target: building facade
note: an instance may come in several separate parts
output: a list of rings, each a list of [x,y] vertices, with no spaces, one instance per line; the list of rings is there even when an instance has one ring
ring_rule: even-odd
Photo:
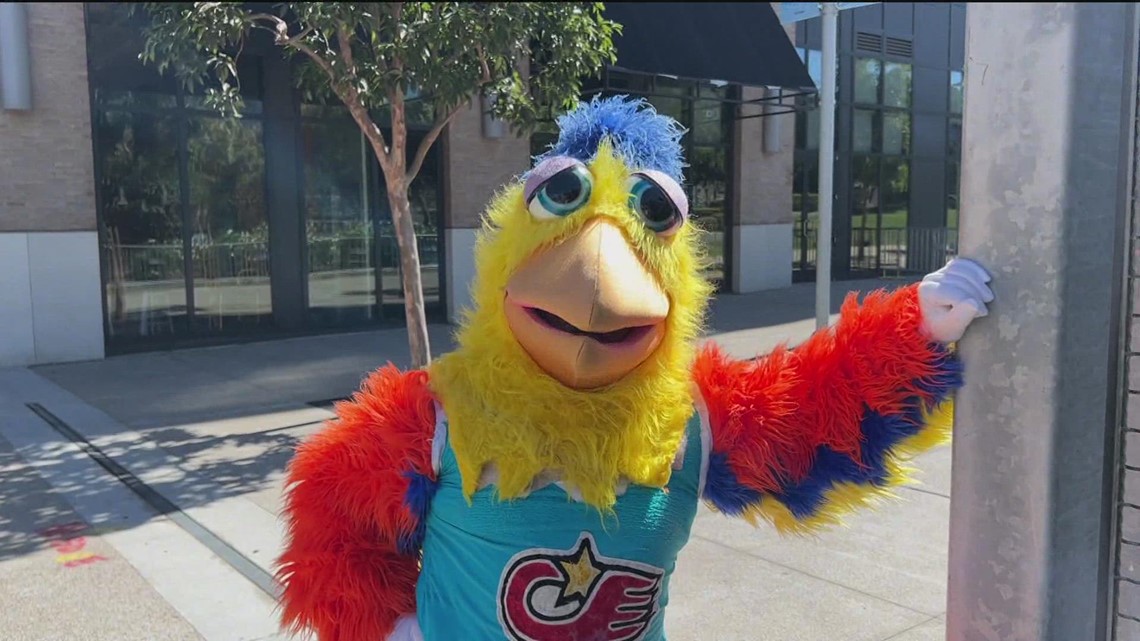
[[[854,278],[904,272],[921,273],[938,268],[956,249],[962,118],[966,3],[880,3],[840,12],[838,22],[838,64],[833,263],[833,274],[838,278]],[[797,114],[793,188],[794,230],[793,268],[796,280],[815,279],[818,209],[818,111],[807,107]],[[821,19],[798,23],[795,44],[818,87],[821,67]]]
[[[294,89],[291,66],[266,42],[243,51],[240,73],[246,109],[241,119],[225,119],[205,106],[203,99],[136,60],[142,45],[140,17],[120,3],[22,4],[32,98],[28,106],[0,110],[0,270],[1,326],[0,365],[95,359],[118,353],[381,326],[403,322],[399,264],[380,172],[354,123],[340,106],[308,102]],[[762,233],[766,228],[734,212],[768,210],[789,230],[790,193],[779,184],[753,196],[731,188],[743,162],[763,174],[791,165],[791,123],[781,153],[764,156],[757,145],[737,140],[749,130],[733,123],[737,107],[725,99],[742,88],[714,82],[651,79],[659,107],[682,121],[694,134],[686,139],[691,157],[700,158],[691,192],[695,211],[710,231],[710,253],[718,262],[711,277],[740,290],[789,284],[791,274],[752,269],[748,259],[730,262],[732,244],[760,238],[787,254],[785,239]],[[411,194],[430,320],[455,320],[467,300],[467,287],[474,269],[472,251],[481,213],[495,190],[528,167],[534,141],[490,134],[477,107],[461,112],[433,148]],[[410,147],[414,147],[433,115],[421,108],[410,121]],[[764,277],[736,278],[735,273],[765,273]]]
[[[20,5],[27,25],[31,105],[0,110],[0,332],[0,366],[94,359],[120,353],[379,327],[403,323],[399,264],[381,173],[357,128],[341,106],[307,101],[294,87],[291,67],[269,43],[254,43],[243,53],[240,74],[246,109],[241,119],[223,119],[196,96],[136,60],[142,45],[140,22],[122,3],[31,3]],[[841,21],[837,243],[843,247],[873,235],[876,256],[887,246],[915,241],[887,236],[902,220],[908,230],[947,223],[953,154],[930,151],[952,139],[951,73],[961,68],[960,5],[892,4],[845,12]],[[696,221],[705,229],[712,277],[724,292],[740,293],[783,287],[809,272],[813,206],[812,107],[803,101],[799,115],[773,106],[781,91],[706,78],[688,78],[614,68],[585,88],[586,95],[622,93],[641,96],[686,126],[687,187]],[[550,140],[550,128],[524,140],[490,130],[476,105],[458,114],[431,151],[411,193],[429,320],[454,322],[467,302],[475,239],[483,209],[497,188],[519,175]],[[784,29],[809,68],[818,69],[818,25],[812,22]],[[410,147],[416,144],[433,115],[422,107],[410,115]],[[855,252],[835,252],[838,276],[857,275]],[[846,187],[857,164],[864,176],[860,194]],[[911,58],[899,58],[903,31],[909,36]]]

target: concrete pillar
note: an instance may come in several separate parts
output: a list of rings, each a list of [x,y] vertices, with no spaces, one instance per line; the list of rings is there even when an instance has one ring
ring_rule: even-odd
[[[1132,3],[972,3],[967,10],[966,91],[962,171],[961,254],[981,261],[993,273],[996,298],[989,317],[979,321],[960,344],[968,381],[958,398],[954,450],[949,569],[948,640],[1102,641],[1109,622],[1113,447],[1119,384],[1117,358],[1130,152],[1134,101],[1137,27]]]
[[[737,120],[734,145],[736,151],[734,207],[735,215],[730,228],[733,263],[731,267],[733,292],[742,293],[785,287],[791,285],[793,254],[793,227],[792,194],[795,114],[787,114]],[[743,87],[743,101],[755,100],[767,96],[764,88]],[[741,116],[762,114],[765,108],[758,105],[741,107]],[[778,136],[778,144],[774,144],[773,135]]]
[[[528,137],[519,138],[509,133],[501,138],[489,139],[484,136],[481,110],[477,100],[473,105],[460,111],[449,125],[444,137],[445,146],[444,177],[445,226],[444,231],[445,296],[448,322],[458,321],[464,308],[470,304],[469,290],[474,271],[473,253],[477,229],[481,223],[481,217],[490,201],[497,191],[527,169],[530,163],[530,145]]]
[[[0,367],[102,358],[104,351],[100,273],[94,190],[92,132],[83,5],[79,3],[30,3],[26,5],[32,96],[28,111],[0,110]]]

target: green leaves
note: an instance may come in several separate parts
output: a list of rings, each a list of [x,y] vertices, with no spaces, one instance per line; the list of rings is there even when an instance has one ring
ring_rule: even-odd
[[[497,3],[435,2],[378,3],[279,3],[271,14],[252,11],[248,4],[233,2],[201,2],[193,3],[143,3],[151,19],[142,60],[172,71],[189,91],[205,86],[208,103],[228,114],[238,115],[241,103],[236,61],[254,30],[269,31],[280,48],[303,57],[306,63],[296,78],[306,94],[358,101],[368,111],[388,106],[393,95],[406,95],[413,90],[443,118],[487,89],[498,96],[494,111],[521,132],[529,131],[539,121],[576,103],[583,78],[598,74],[603,65],[616,59],[611,37],[621,28],[603,17],[602,3],[506,2]]]

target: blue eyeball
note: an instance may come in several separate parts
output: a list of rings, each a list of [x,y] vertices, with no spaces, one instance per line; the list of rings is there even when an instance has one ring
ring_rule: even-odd
[[[629,178],[627,185],[630,206],[642,219],[647,228],[660,235],[667,235],[675,231],[684,221],[684,215],[665,188],[649,177],[641,174],[635,174]]]
[[[592,189],[592,176],[586,167],[580,164],[571,166],[553,175],[534,191],[528,202],[528,210],[536,219],[548,219],[568,216],[584,206],[589,200]]]

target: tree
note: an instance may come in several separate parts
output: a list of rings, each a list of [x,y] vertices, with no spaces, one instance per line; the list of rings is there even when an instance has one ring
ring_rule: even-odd
[[[576,104],[583,79],[598,74],[603,65],[615,61],[612,36],[621,26],[603,18],[602,3],[429,3],[280,3],[267,10],[250,3],[202,2],[194,3],[144,3],[151,18],[142,59],[163,71],[171,69],[190,91],[205,85],[208,103],[229,115],[240,116],[241,99],[237,60],[248,41],[255,33],[268,32],[276,45],[289,55],[302,57],[297,80],[309,95],[333,96],[345,105],[375,154],[383,172],[401,259],[406,316],[413,366],[422,367],[430,361],[419,259],[408,194],[429,149],[458,111],[483,92],[492,97],[493,113],[510,123],[514,132],[522,135],[556,112]],[[406,123],[411,94],[431,108],[435,120],[409,161]],[[384,109],[391,121],[387,137],[378,124],[376,114]]]

